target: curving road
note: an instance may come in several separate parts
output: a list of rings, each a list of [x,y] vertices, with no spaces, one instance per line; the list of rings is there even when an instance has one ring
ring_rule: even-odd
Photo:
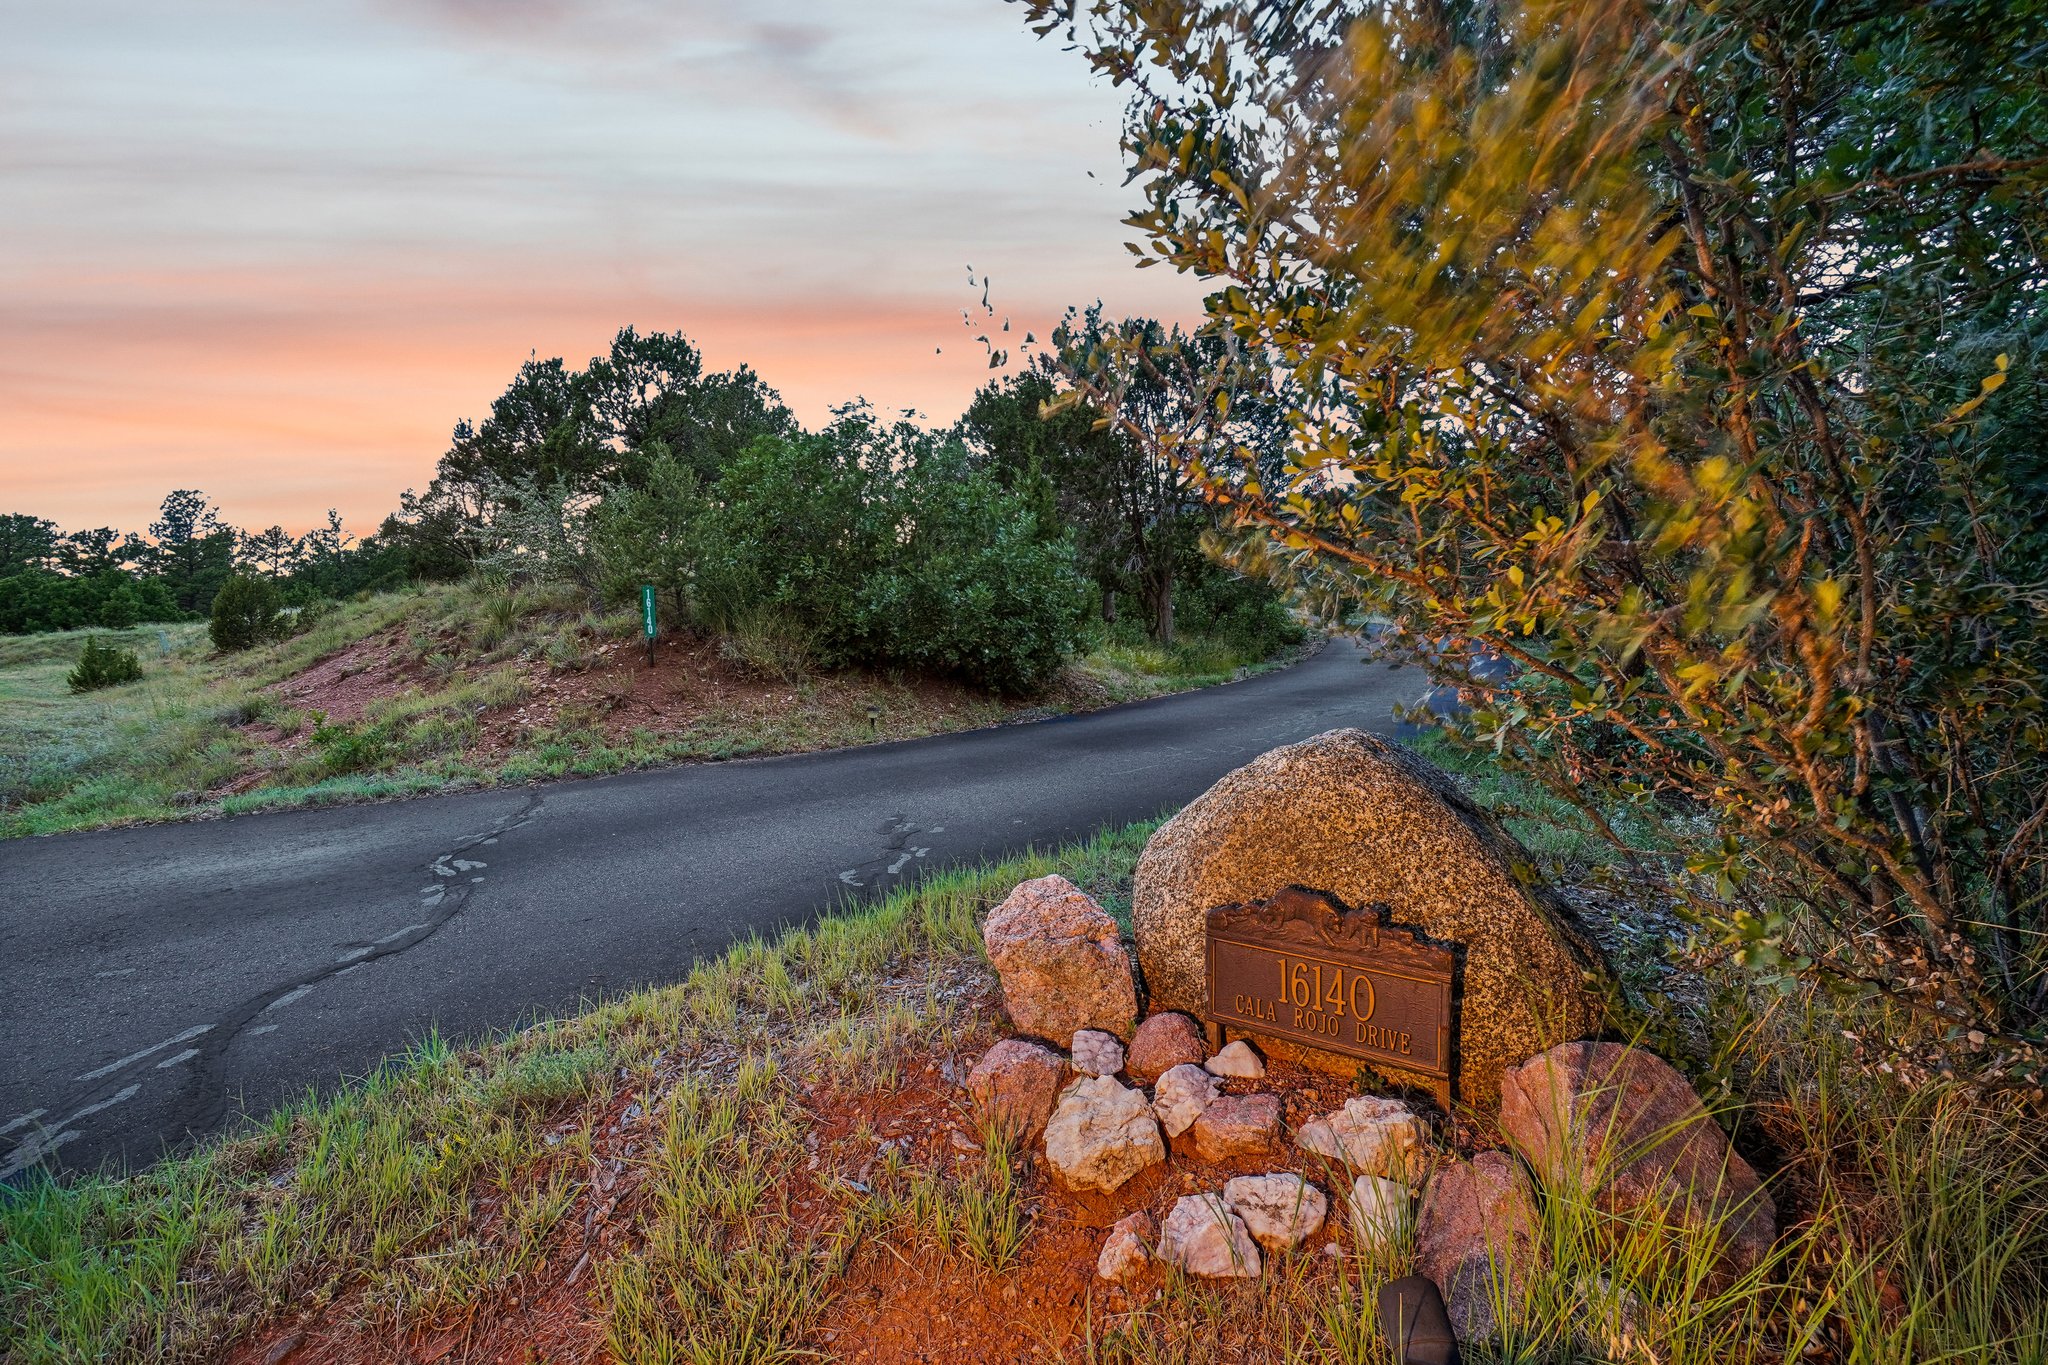
[[[678,979],[696,961],[753,931],[770,932],[939,868],[1062,843],[1185,804],[1223,773],[1269,748],[1343,725],[1396,733],[1392,707],[1416,701],[1423,681],[1336,641],[1300,665],[1231,685],[1054,720],[820,754],[676,768],[543,786],[0,842],[0,1179],[41,1165],[64,1171],[139,1164],[294,1095],[363,1073],[429,1031],[465,1039],[633,987]]]

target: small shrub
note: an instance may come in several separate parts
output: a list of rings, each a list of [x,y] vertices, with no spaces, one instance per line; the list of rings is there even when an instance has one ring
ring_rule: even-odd
[[[642,634],[642,615],[637,605],[609,612],[590,625],[595,633],[609,639],[624,639],[638,637]]]
[[[383,729],[378,726],[357,727],[346,722],[331,722],[321,713],[316,713],[310,739],[320,753],[323,765],[329,773],[337,775],[368,770],[379,766],[387,760],[390,746]]]
[[[808,644],[801,629],[784,615],[767,608],[755,608],[745,612],[733,621],[729,631],[720,641],[720,653],[725,659],[759,675],[795,684],[810,675]]]
[[[486,710],[499,708],[521,701],[527,694],[527,685],[517,671],[510,669],[500,669],[485,676],[477,685],[477,704]]]
[[[67,679],[70,691],[80,693],[109,687],[137,680],[142,677],[142,669],[136,652],[102,642],[101,637],[93,636],[88,639]]]
[[[298,635],[310,630],[333,614],[335,603],[307,584],[296,583],[280,592],[280,601],[284,610],[279,634]]]
[[[211,716],[217,724],[231,728],[239,728],[253,723],[266,715],[271,705],[270,698],[260,694],[249,694],[232,700],[215,708]]]
[[[635,485],[611,488],[593,512],[591,542],[601,597],[637,608],[641,585],[652,585],[680,613],[693,587],[698,561],[702,557],[708,502],[697,474],[668,455],[650,461]],[[632,609],[619,634],[630,636],[641,628],[637,609]]]
[[[215,596],[212,609],[209,636],[216,649],[226,652],[245,650],[279,636],[283,605],[278,587],[266,578],[237,574],[228,578]]]
[[[1269,584],[1204,563],[1180,596],[1176,606],[1176,621],[1192,635],[1206,637],[1240,661],[1262,661],[1305,640],[1307,631]]]
[[[542,652],[550,669],[556,672],[584,672],[598,662],[598,656],[586,644],[574,624],[563,627],[560,632],[547,640]]]
[[[520,621],[523,604],[518,594],[508,588],[501,588],[486,600],[481,618],[477,625],[474,638],[477,648],[484,651],[494,650],[514,633]]]

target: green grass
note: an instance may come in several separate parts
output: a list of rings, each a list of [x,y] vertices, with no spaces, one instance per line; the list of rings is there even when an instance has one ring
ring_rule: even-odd
[[[713,1365],[794,1361],[812,1356],[799,1345],[853,1239],[841,1236],[822,1248],[804,1233],[779,1191],[803,1161],[802,1119],[770,1062],[745,1066],[730,1088],[718,1093],[691,1081],[671,1093],[658,1154],[652,1163],[650,1235],[638,1254],[620,1258],[609,1267],[607,1343],[617,1360]]]
[[[610,1336],[625,1360],[785,1360],[824,1304],[817,1280],[850,1245],[846,1229],[879,1221],[862,1200],[822,1235],[799,1230],[771,1190],[803,1152],[792,1077],[885,1085],[902,1050],[964,1023],[930,983],[979,959],[978,917],[1019,880],[1057,869],[1106,895],[1127,882],[1149,826],[1053,854],[936,876],[879,904],[767,942],[753,939],[696,968],[683,983],[614,1000],[576,1018],[540,1024],[468,1052],[435,1037],[340,1095],[279,1109],[245,1135],[131,1176],[31,1182],[0,1196],[0,1358],[28,1363],[213,1359],[230,1342],[289,1311],[342,1304],[358,1321],[393,1330],[466,1311],[532,1266],[550,1231],[581,1197],[605,1119],[625,1096],[637,1096],[658,1139],[642,1160],[651,1197],[631,1233],[636,1254],[602,1268]],[[927,1195],[906,1246],[929,1236],[937,1206],[948,1206],[945,1239],[998,1263],[1015,1251],[1021,1214],[1014,1192],[990,1180],[974,1190]],[[704,1060],[736,1049],[745,1056],[734,1068]],[[903,1221],[891,1205],[878,1223],[892,1229]]]
[[[949,702],[905,679],[866,674],[816,675],[770,622],[752,622],[720,646],[731,664],[778,685],[770,695],[713,707],[673,725],[618,733],[601,725],[602,703],[564,705],[533,695],[536,681],[584,673],[605,663],[601,650],[637,633],[638,611],[595,611],[580,593],[557,585],[512,589],[478,580],[389,593],[338,605],[293,639],[224,658],[212,653],[202,624],[0,638],[0,838],[137,822],[398,797],[443,790],[612,773],[668,764],[825,749],[990,725],[1032,714],[1135,699],[1225,680],[1269,664],[1198,639],[1167,651],[1111,643],[1073,664],[1061,689],[1029,703],[960,692]],[[284,702],[269,689],[355,643],[390,632],[402,659],[424,675],[418,683],[373,700],[356,720],[324,717]],[[86,640],[94,635],[140,654],[146,672],[138,682],[74,696],[64,680]],[[510,752],[479,744],[485,718],[526,703],[536,708]]]
[[[980,1131],[981,1154],[964,1169],[956,1172],[910,1168],[892,1146],[873,1175],[874,1191],[848,1233],[893,1235],[911,1245],[949,1255],[957,1255],[982,1272],[999,1273],[1016,1265],[1028,1228],[1028,1199],[1020,1166],[1022,1159],[1009,1136],[985,1124]]]
[[[697,967],[687,978],[465,1050],[435,1037],[342,1094],[282,1108],[245,1134],[132,1176],[36,1181],[0,1196],[0,1354],[11,1362],[203,1360],[309,1312],[391,1341],[431,1324],[488,1319],[592,1223],[615,1234],[591,1242],[588,1309],[618,1361],[791,1361],[816,1357],[815,1331],[851,1268],[921,1256],[963,1268],[992,1294],[1001,1274],[1031,1254],[1043,1179],[988,1134],[980,1157],[943,1168],[919,1167],[863,1130],[839,1147],[810,1141],[823,1095],[893,1093],[906,1066],[977,1027],[958,988],[982,974],[978,918],[1020,879],[1060,870],[1111,906],[1128,906],[1130,876],[1150,825],[1058,852],[950,874],[772,941],[752,939]],[[1582,1189],[1551,1188],[1541,1203],[1538,1270],[1497,1290],[1504,1337],[1467,1353],[1483,1365],[1643,1360],[1614,1349],[1621,1326],[1649,1337],[1664,1361],[1756,1365],[1828,1360],[2040,1365],[2048,1346],[2048,1173],[2036,1120],[1945,1079],[1909,1086],[1856,1065],[1841,1031],[1904,1028],[1906,1021],[1815,999],[1752,1000],[1729,987],[1708,1023],[1750,1076],[1742,1119],[1776,1154],[1774,1192],[1787,1233],[1775,1258],[1735,1279],[1713,1274],[1713,1234],[1600,1213]],[[1196,1365],[1244,1360],[1387,1365],[1371,1308],[1378,1283],[1413,1266],[1405,1243],[1376,1258],[1277,1257],[1261,1282],[1219,1286],[1169,1277],[1162,1296],[1128,1315],[1094,1303],[1071,1339],[1050,1343],[1064,1360]],[[858,1186],[846,1151],[870,1156]]]
[[[1671,856],[1675,832],[1649,809],[1613,813],[1609,822],[1627,846],[1627,855],[1605,836],[1585,812],[1551,792],[1502,769],[1487,755],[1458,747],[1437,731],[1425,730],[1410,745],[1435,764],[1455,774],[1474,802],[1494,815],[1534,857],[1571,878],[1595,869],[1624,868],[1631,853],[1637,861],[1659,862]]]
[[[1184,635],[1174,646],[1164,647],[1115,635],[1096,645],[1072,665],[1071,672],[1088,684],[1101,689],[1109,700],[1120,702],[1237,680],[1283,666],[1299,657],[1299,651],[1291,648],[1272,658],[1248,654],[1224,641],[1196,635]]]
[[[178,816],[219,804],[206,796],[248,770],[263,746],[240,728],[254,720],[293,719],[263,688],[402,618],[424,595],[407,591],[342,605],[300,637],[225,660],[213,656],[202,624],[142,627],[122,632],[80,631],[0,638],[0,836],[41,833]],[[141,654],[145,674],[139,681],[80,696],[69,695],[63,676],[86,639],[96,634]]]

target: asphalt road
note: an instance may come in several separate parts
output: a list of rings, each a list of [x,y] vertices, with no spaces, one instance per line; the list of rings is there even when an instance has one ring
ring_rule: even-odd
[[[139,1164],[311,1088],[329,1089],[434,1030],[461,1040],[634,987],[679,979],[693,963],[752,931],[771,932],[942,868],[1069,841],[1179,806],[1261,751],[1344,725],[1395,733],[1392,706],[1417,701],[1424,682],[1337,641],[1303,664],[1238,683],[1072,717],[829,753],[676,768],[552,785],[0,842],[0,1179],[41,1164],[66,1171]]]

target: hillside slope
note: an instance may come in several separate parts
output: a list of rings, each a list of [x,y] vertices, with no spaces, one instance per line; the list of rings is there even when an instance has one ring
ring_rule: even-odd
[[[1247,659],[1199,640],[1172,650],[1106,644],[1069,667],[1048,694],[1025,700],[1002,699],[950,681],[809,669],[786,639],[666,634],[647,664],[636,610],[592,612],[578,594],[552,589],[512,591],[474,582],[421,588],[345,603],[294,638],[236,656],[214,654],[199,624],[0,638],[0,837],[614,772],[659,764],[822,749],[954,731],[1132,700],[1226,680],[1277,661]],[[142,681],[82,695],[68,693],[64,678],[89,634],[138,651],[145,665]]]

